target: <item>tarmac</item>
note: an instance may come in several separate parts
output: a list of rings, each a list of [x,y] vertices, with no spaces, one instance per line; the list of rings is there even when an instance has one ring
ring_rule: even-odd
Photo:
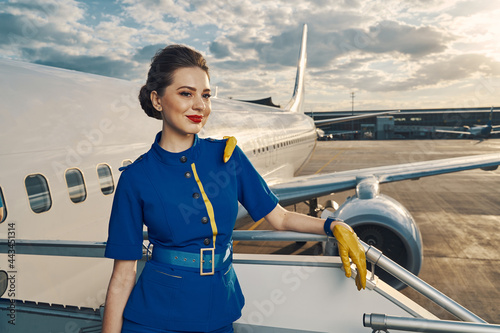
[[[419,227],[424,242],[424,261],[419,277],[440,291],[490,323],[500,324],[500,168],[494,171],[472,170],[381,185],[381,192],[395,199],[408,209]],[[500,152],[500,139],[482,140],[407,140],[319,141],[311,158],[297,175],[323,173],[462,156]],[[321,243],[239,242],[235,247],[235,252],[246,253],[263,253],[316,255],[321,253]],[[402,292],[440,318],[448,320],[458,319],[411,289],[406,287]],[[354,194],[354,189],[318,198],[318,203],[323,204],[330,199],[342,204],[346,197]],[[267,223],[249,223],[243,228],[272,229]],[[286,209],[307,213],[308,205],[301,203]]]

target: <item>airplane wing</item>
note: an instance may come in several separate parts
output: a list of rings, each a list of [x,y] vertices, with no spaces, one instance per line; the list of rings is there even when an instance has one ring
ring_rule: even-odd
[[[335,136],[339,136],[349,134],[357,134],[361,132],[362,131],[344,131],[340,132],[330,133],[330,135]]]
[[[271,185],[270,188],[278,197],[283,206],[289,205],[332,193],[355,188],[360,180],[370,177],[375,177],[381,183],[386,183],[398,181],[461,171],[479,168],[486,170],[495,170],[500,164],[500,153],[487,154],[419,162],[362,169],[337,172],[325,174],[303,176],[295,177],[288,182]]]
[[[320,126],[332,124],[345,122],[360,119],[368,118],[373,117],[390,114],[397,113],[401,112],[399,111],[401,110],[392,110],[388,111],[381,112],[352,116],[342,117],[330,119],[314,120],[316,126]]]
[[[467,131],[462,131],[446,130],[436,129],[435,132],[438,133],[449,133],[456,134],[471,135],[471,133]]]

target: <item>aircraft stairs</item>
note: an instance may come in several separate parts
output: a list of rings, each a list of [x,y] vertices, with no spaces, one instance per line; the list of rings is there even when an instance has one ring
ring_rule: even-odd
[[[345,278],[340,258],[333,256],[312,256],[235,254],[233,261],[246,301],[242,316],[234,325],[236,333],[358,332],[477,332],[500,332],[500,325],[489,324],[480,318],[389,259],[376,249],[364,244],[368,261],[378,266],[427,297],[462,321],[443,321],[391,287],[368,271],[366,290],[357,291],[353,280]],[[9,299],[3,298],[0,302],[0,326],[0,332],[60,332],[99,333],[103,308],[91,308],[17,300],[13,303]],[[94,257],[102,257],[105,244],[94,242],[53,242],[18,240],[15,245],[19,254]],[[332,238],[318,235],[273,231],[237,231],[233,235],[233,240],[278,241],[309,241],[332,242]],[[16,325],[8,324],[8,317],[12,304],[16,307]],[[147,255],[137,267],[140,271]],[[353,265],[353,279],[356,273]]]
[[[102,317],[100,313],[101,310],[87,307],[79,307],[75,306],[18,300],[12,300],[4,298],[0,298],[0,313],[2,313],[0,323],[0,332],[17,332],[21,333],[50,332],[96,333],[101,332],[101,325]],[[15,317],[9,317],[11,313],[15,313]],[[15,320],[10,322],[11,318]]]

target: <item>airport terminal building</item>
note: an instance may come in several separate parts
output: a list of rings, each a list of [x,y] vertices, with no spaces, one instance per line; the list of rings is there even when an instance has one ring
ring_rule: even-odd
[[[457,138],[468,137],[465,135],[446,133],[437,133],[436,130],[453,130],[466,131],[468,128],[479,125],[486,125],[489,121],[491,107],[480,107],[476,108],[436,109],[410,109],[402,110],[398,113],[391,114],[375,117],[356,120],[343,123],[333,124],[319,127],[325,132],[325,136],[331,139],[340,138],[348,139],[352,138],[359,139],[420,139]],[[307,112],[305,113],[317,120],[380,112],[385,110],[368,110],[366,111],[339,111],[317,112]],[[492,117],[492,125],[500,125],[500,111],[494,110]]]

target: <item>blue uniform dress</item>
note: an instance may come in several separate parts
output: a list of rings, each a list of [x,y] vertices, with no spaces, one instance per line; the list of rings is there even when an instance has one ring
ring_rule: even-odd
[[[238,201],[243,205],[255,221],[261,219],[276,207],[278,200],[252,165],[240,148],[236,147],[229,161],[224,164],[223,157],[226,140],[200,139],[196,134],[192,147],[183,152],[173,153],[166,151],[158,143],[162,136],[159,132],[150,150],[135,162],[124,169],[118,182],[111,213],[105,257],[126,260],[137,260],[143,257],[143,223],[148,227],[149,242],[153,244],[153,259],[147,262],[129,298],[124,311],[124,331],[127,321],[161,330],[208,332],[218,330],[240,318],[244,300],[241,289],[231,263],[232,255],[232,234],[238,210]],[[200,249],[214,249],[214,254],[224,260],[216,268],[213,275],[200,275],[200,266],[190,267],[155,260],[155,249],[187,252],[193,254],[193,261],[199,259]],[[211,266],[205,266],[204,270],[211,271]]]

